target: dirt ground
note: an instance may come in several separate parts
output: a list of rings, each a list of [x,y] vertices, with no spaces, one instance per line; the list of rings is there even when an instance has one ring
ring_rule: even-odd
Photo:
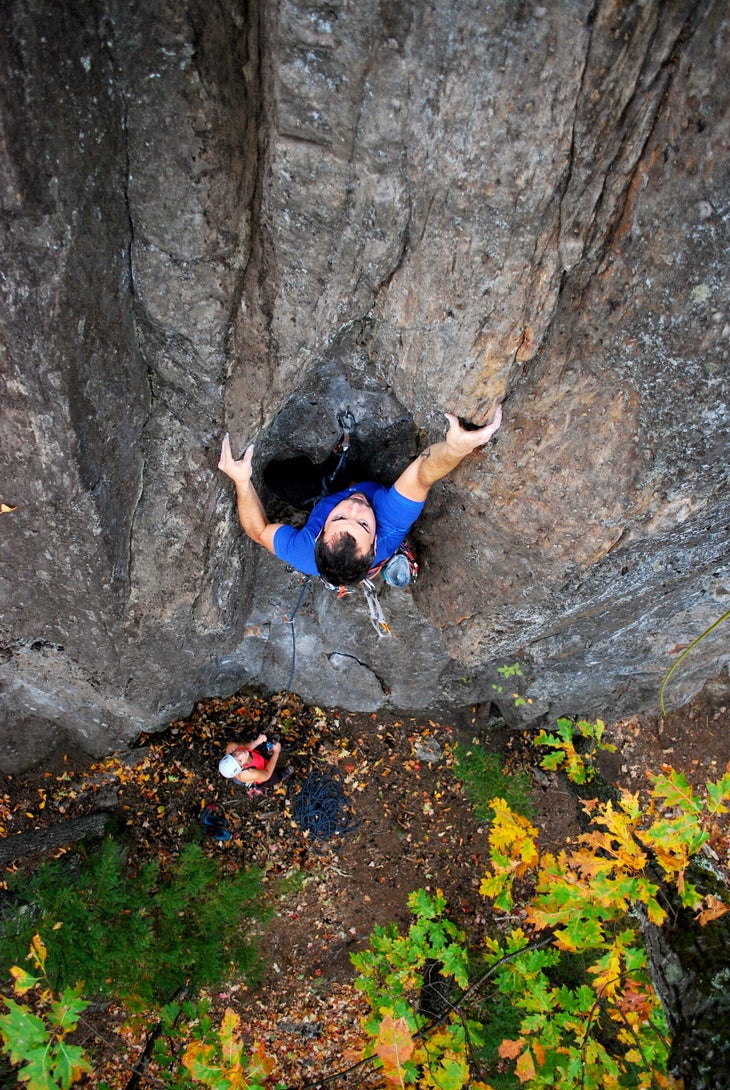
[[[206,850],[222,854],[227,867],[260,866],[272,893],[286,876],[300,876],[260,938],[267,962],[263,984],[251,993],[235,980],[212,999],[241,1013],[249,1040],[263,1040],[278,1060],[277,1076],[295,1087],[342,1069],[362,1043],[358,1020],[365,1008],[352,987],[351,953],[364,947],[374,926],[391,922],[407,927],[411,917],[405,901],[410,890],[442,888],[453,917],[475,942],[484,934],[490,914],[477,889],[486,866],[487,837],[453,771],[453,743],[481,744],[503,755],[507,768],[530,772],[544,846],[556,851],[578,834],[576,799],[561,776],[538,768],[540,755],[521,733],[511,732],[484,707],[468,709],[448,724],[417,716],[399,718],[304,707],[296,697],[287,697],[272,727],[272,714],[280,701],[244,691],[226,700],[207,700],[162,733],[141,737],[136,748],[94,764],[80,753],[58,754],[49,767],[0,780],[0,826],[7,837],[87,813],[111,798],[123,816],[138,857],[174,853],[198,828],[197,817],[203,805],[212,803],[224,814],[233,837],[224,844],[206,838]],[[635,791],[647,786],[647,772],[672,764],[696,784],[722,776],[730,764],[730,684],[726,678],[710,683],[689,705],[662,718],[649,716],[610,724],[606,735],[618,751],[601,756],[601,770],[609,781]],[[255,797],[217,774],[217,764],[227,741],[247,742],[261,731],[278,734],[294,773],[270,795]],[[347,800],[348,831],[323,840],[304,833],[291,812],[305,779],[314,769],[333,777]],[[114,1048],[100,1047],[97,1075],[123,1087],[144,1037],[129,1043],[121,1074]],[[40,857],[27,855],[12,867],[33,867]]]

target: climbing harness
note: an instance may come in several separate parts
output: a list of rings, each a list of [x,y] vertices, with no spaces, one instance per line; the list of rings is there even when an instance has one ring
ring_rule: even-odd
[[[359,583],[365,597],[368,608],[371,624],[380,638],[388,638],[392,636],[392,630],[386,619],[373,579],[379,575],[390,585],[401,588],[412,584],[418,576],[419,567],[410,545],[405,540],[392,556],[380,562],[369,570],[366,578]],[[337,586],[330,583],[320,576],[320,581],[340,598],[354,592],[356,588],[343,585]]]

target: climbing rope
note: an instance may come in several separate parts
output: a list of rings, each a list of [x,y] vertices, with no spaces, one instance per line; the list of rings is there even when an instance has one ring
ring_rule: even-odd
[[[292,815],[302,830],[308,833],[313,840],[325,841],[336,835],[343,836],[357,828],[360,823],[351,814],[349,801],[344,792],[339,775],[335,771],[314,770],[303,783],[300,790],[292,802]]]
[[[290,626],[292,645],[292,663],[289,677],[286,688],[287,692],[291,690],[291,685],[293,680],[296,664],[296,642],[295,621],[296,615],[304,597],[308,585],[310,584],[312,577],[308,575],[304,577],[297,602],[291,616],[285,619]]]
[[[286,700],[287,696],[291,689],[296,667],[296,636],[295,623],[296,615],[302,603],[307,588],[310,584],[312,579],[312,575],[307,575],[303,579],[299,595],[295,606],[290,617],[285,617],[285,621],[290,627],[292,647],[292,659],[290,672],[285,691],[278,704],[273,714],[269,725],[270,729],[276,723],[278,715]]]
[[[331,473],[323,475],[321,482],[321,488],[318,495],[311,496],[302,502],[305,507],[315,503],[329,495],[333,484],[345,466],[351,449],[351,437],[357,423],[349,407],[343,412],[338,415],[338,422],[341,432],[341,437],[333,449],[332,454],[339,454],[338,460]]]

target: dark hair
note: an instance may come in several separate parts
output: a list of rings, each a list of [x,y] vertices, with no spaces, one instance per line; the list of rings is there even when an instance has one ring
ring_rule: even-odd
[[[320,534],[315,544],[315,559],[319,573],[328,582],[338,586],[358,583],[366,577],[374,559],[374,546],[364,555],[357,554],[358,544],[352,535],[346,532],[338,534],[329,545]]]

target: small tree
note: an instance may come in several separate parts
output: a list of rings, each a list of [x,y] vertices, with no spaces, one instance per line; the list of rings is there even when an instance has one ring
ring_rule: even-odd
[[[502,1063],[512,1063],[517,1080],[535,1090],[559,1085],[566,1090],[620,1090],[624,1088],[667,1088],[676,1085],[667,1071],[670,1044],[667,1020],[651,978],[643,936],[646,923],[658,929],[668,920],[668,896],[675,896],[701,927],[725,926],[728,898],[702,892],[690,877],[690,864],[713,834],[730,798],[730,775],[696,793],[682,775],[672,770],[654,777],[649,806],[642,809],[638,796],[623,791],[617,803],[592,800],[584,804],[592,823],[574,847],[556,854],[539,852],[536,828],[499,798],[490,801],[495,814],[489,835],[491,866],[480,887],[497,910],[521,920],[501,937],[486,938],[486,954],[471,966],[468,984],[463,975],[467,954],[451,924],[444,920],[442,899],[434,905],[421,893],[410,898],[417,920],[405,937],[393,929],[375,933],[370,952],[354,957],[361,987],[369,997],[374,1012],[366,1027],[373,1040],[368,1052],[381,1058],[386,1085],[427,1087],[488,1087],[474,1078],[488,1074],[478,1051],[491,1015],[501,1007],[491,1001],[470,1022],[462,1015],[466,1002],[489,985],[517,1014],[517,1033],[502,1039],[497,1051]],[[439,957],[461,991],[454,991],[447,1013],[432,1023],[418,1017],[415,990],[418,969],[426,956]],[[434,1080],[434,1065],[442,1054],[449,1057],[448,1075],[439,1069],[440,1083]],[[429,1041],[435,1042],[435,1058],[429,1052]],[[500,1063],[490,1062],[490,1076]]]
[[[30,1090],[68,1090],[85,1074],[93,1072],[89,1055],[79,1046],[68,1042],[69,1035],[75,1030],[88,1003],[80,994],[80,985],[66,989],[58,996],[54,994],[46,973],[47,951],[39,935],[34,935],[28,959],[33,961],[39,975],[35,976],[16,965],[11,968],[15,994],[31,1002],[21,1002],[5,997],[1,999],[9,1013],[0,1017],[0,1040],[12,1063],[17,1066],[19,1079]],[[181,1007],[171,1002],[159,1012],[166,1042],[156,1041],[155,1058],[158,1065],[154,1083],[176,1090],[201,1086],[216,1090],[266,1090],[274,1062],[260,1043],[246,1050],[238,1034],[239,1016],[227,1009],[219,1027],[214,1027],[208,1015],[208,1004],[203,1001]],[[170,1048],[169,1042],[176,1039],[181,1044],[177,1051]],[[137,1066],[129,1086],[140,1072]],[[182,1018],[186,1010],[189,1019]]]
[[[188,844],[163,872],[157,861],[134,870],[119,844],[108,837],[99,849],[72,864],[67,856],[41,867],[32,878],[13,877],[13,889],[30,906],[28,912],[16,912],[11,922],[5,921],[0,971],[7,973],[9,965],[23,958],[34,931],[38,930],[48,951],[48,978],[56,990],[83,979],[85,996],[112,996],[145,1004],[167,1002],[183,985],[192,991],[226,977],[233,963],[240,974],[254,981],[259,973],[259,959],[248,928],[241,925],[246,918],[260,920],[267,915],[261,896],[260,871],[252,869],[225,876],[219,859],[208,857],[198,844]]]
[[[82,1074],[93,1070],[82,1048],[68,1042],[68,1036],[76,1029],[80,1015],[89,1004],[81,996],[79,986],[65,988],[58,997],[53,994],[46,972],[47,951],[39,936],[34,935],[29,956],[38,972],[37,977],[16,966],[11,968],[15,996],[23,997],[32,992],[35,1008],[7,997],[1,997],[8,1013],[0,1017],[0,1037],[11,1062],[19,1067],[19,1079],[31,1090],[48,1090],[53,1087],[68,1090]]]

